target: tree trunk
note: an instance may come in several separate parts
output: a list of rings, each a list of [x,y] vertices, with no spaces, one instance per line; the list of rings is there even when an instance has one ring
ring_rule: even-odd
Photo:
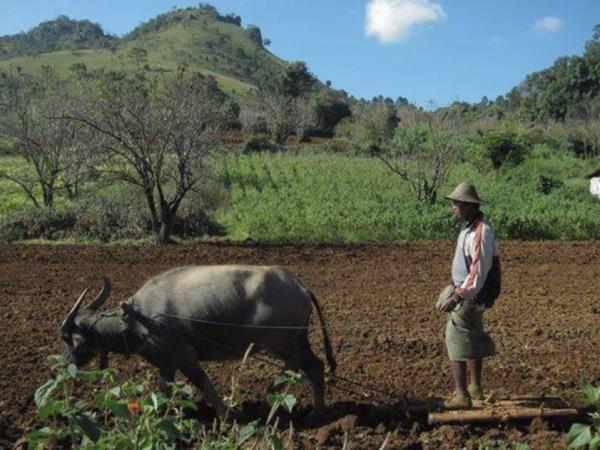
[[[173,223],[174,225],[176,211],[169,209],[167,205],[162,205],[168,209],[161,212],[161,220],[160,225],[157,236],[157,243],[161,245],[172,243],[171,236],[173,229]]]
[[[170,227],[165,223],[161,223],[158,232],[156,236],[157,243],[161,245],[168,244],[170,241]]]
[[[144,189],[144,194],[146,198],[147,203],[150,214],[152,229],[153,233],[158,236],[159,230],[159,222],[158,215],[154,201],[152,193],[152,189]]]
[[[53,188],[44,186],[42,188],[43,193],[43,197],[44,207],[49,210],[53,210],[53,195],[54,193]]]

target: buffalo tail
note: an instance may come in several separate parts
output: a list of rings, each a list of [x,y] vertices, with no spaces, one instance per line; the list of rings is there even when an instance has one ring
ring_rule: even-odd
[[[315,307],[318,315],[322,330],[323,334],[325,351],[327,360],[332,374],[335,374],[335,372],[337,365],[333,352],[329,335],[327,330],[327,326],[323,317],[319,302],[318,301],[312,292],[310,292],[311,300]]]

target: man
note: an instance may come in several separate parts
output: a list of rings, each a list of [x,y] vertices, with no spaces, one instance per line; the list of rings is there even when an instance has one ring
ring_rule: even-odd
[[[436,306],[440,311],[449,313],[447,323],[445,337],[450,364],[455,384],[455,391],[452,397],[443,404],[449,409],[467,409],[472,407],[472,400],[483,400],[482,379],[482,359],[495,354],[495,347],[491,338],[484,330],[482,318],[486,306],[498,296],[500,275],[499,254],[494,231],[485,220],[480,209],[481,201],[473,185],[461,183],[446,198],[452,201],[454,215],[467,223],[459,235],[452,267],[453,285],[448,287],[441,295]],[[467,369],[470,376],[470,382],[467,387]],[[489,285],[497,285],[497,289]]]

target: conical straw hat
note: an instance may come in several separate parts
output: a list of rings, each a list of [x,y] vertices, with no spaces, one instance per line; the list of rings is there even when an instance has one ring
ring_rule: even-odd
[[[446,196],[447,199],[462,202],[479,204],[483,201],[479,197],[475,188],[472,184],[465,183],[463,182],[458,185],[451,193]]]

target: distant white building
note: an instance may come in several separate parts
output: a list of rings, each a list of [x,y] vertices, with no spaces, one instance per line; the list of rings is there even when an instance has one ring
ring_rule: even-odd
[[[589,174],[586,178],[590,179],[590,193],[594,196],[598,198],[600,198],[600,169],[599,169]]]

